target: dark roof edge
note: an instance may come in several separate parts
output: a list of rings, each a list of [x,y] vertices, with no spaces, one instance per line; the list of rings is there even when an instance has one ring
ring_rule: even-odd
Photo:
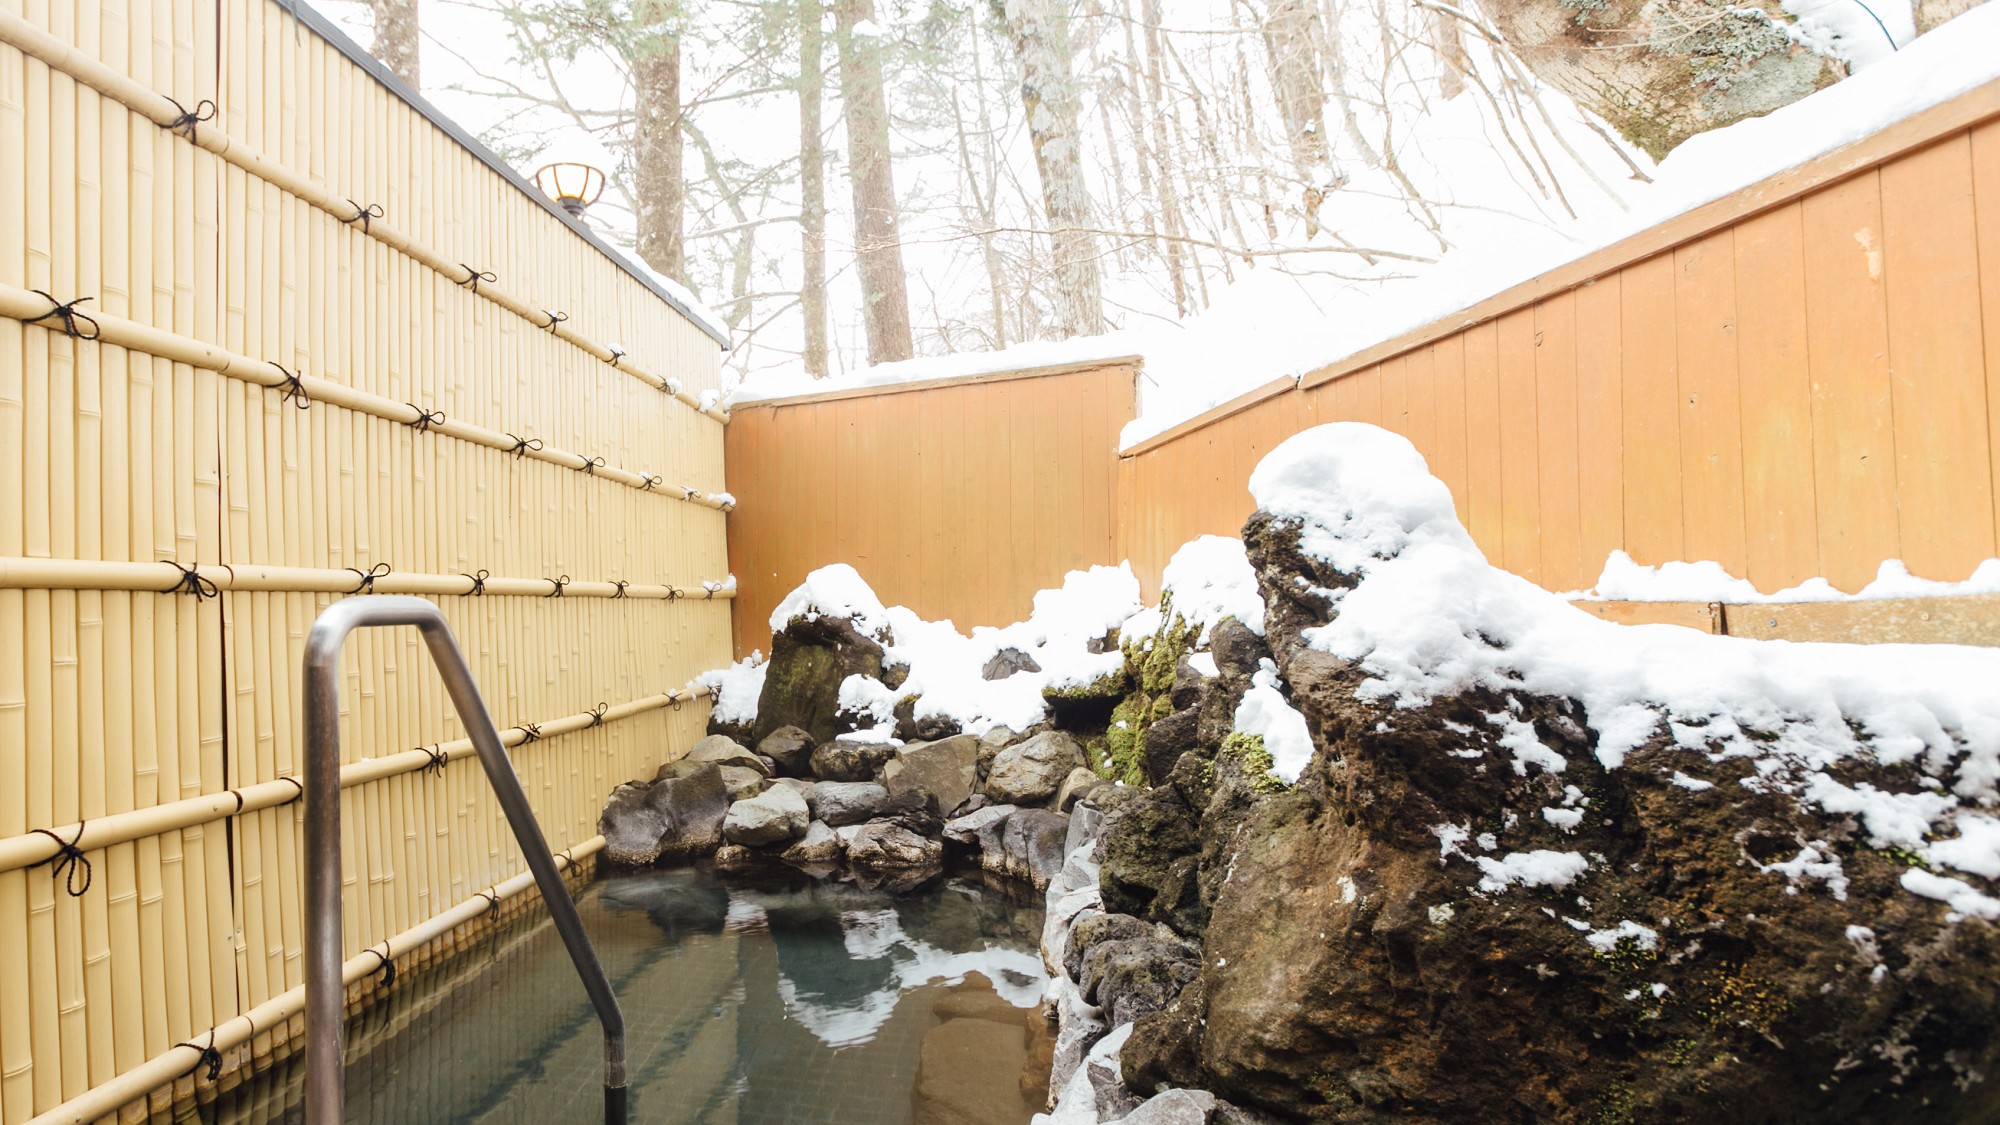
[[[719,333],[683,301],[630,261],[626,256],[556,204],[499,157],[353,41],[340,28],[302,0],[272,0],[357,65],[565,225],[726,350],[731,346],[727,335]]]

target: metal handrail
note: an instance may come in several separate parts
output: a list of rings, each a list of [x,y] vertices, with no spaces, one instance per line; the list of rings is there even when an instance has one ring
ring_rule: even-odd
[[[349,633],[361,627],[417,626],[507,818],[602,1025],[604,1038],[604,1101],[606,1125],[625,1125],[627,1106],[624,1023],[619,1005],[543,836],[460,648],[438,606],[421,598],[385,595],[350,598],[334,604],[318,617],[307,639],[304,665],[306,761],[304,770],[306,901],[306,1104],[308,1125],[341,1125],[344,1105],[344,988],[342,958],[338,670],[340,649]]]

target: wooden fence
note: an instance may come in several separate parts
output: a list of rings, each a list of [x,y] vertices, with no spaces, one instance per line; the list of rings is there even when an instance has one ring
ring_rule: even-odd
[[[769,646],[768,614],[813,568],[837,562],[854,564],[888,604],[904,604],[932,619],[950,617],[962,626],[1011,622],[1024,615],[1032,591],[1059,584],[1066,571],[1116,559],[1116,467],[1109,455],[1134,408],[1135,356],[976,378],[740,404],[726,433],[731,489],[760,497],[729,520],[729,554],[741,587],[735,612],[736,646],[741,653]]]
[[[553,847],[588,853],[604,794],[700,734],[706,708],[674,691],[729,656],[721,416],[698,397],[719,384],[717,342],[659,289],[369,63],[357,48],[287,0],[139,0],[123,5],[0,3],[0,259],[0,428],[0,1121],[96,1119],[84,1094],[133,1071],[190,1073],[205,1044],[263,1056],[290,1034],[286,997],[301,984],[298,841],[299,669],[305,630],[332,599],[369,590],[431,594],[451,617]],[[524,866],[413,632],[362,634],[344,658],[346,945],[352,955],[461,907]]]
[[[1054,522],[1054,531],[1080,533],[1063,566],[1130,560],[1149,598],[1172,551],[1201,533],[1236,535],[1252,508],[1246,481],[1258,459],[1290,434],[1329,420],[1371,421],[1410,437],[1455,495],[1461,517],[1493,562],[1559,591],[1590,587],[1613,548],[1643,563],[1711,559],[1771,592],[1821,574],[1848,591],[1866,585],[1884,559],[1901,558],[1921,577],[1956,581],[2000,550],[2000,130],[2000,84],[1993,83],[1302,378],[1275,381],[1120,453],[1116,427],[1067,432],[1058,446],[1074,464],[1116,464],[1116,526],[1109,546],[1095,524]],[[1034,591],[1060,577],[1046,570],[924,567],[921,587],[866,562],[917,537],[1016,539],[1039,533],[1044,512],[983,502],[995,479],[1036,472],[1021,448],[932,467],[895,493],[852,491],[841,513],[826,511],[823,492],[768,471],[774,457],[805,465],[816,480],[843,479],[858,455],[821,437],[835,404],[800,399],[772,409],[756,428],[731,427],[728,469],[763,533],[757,550],[788,565],[746,567],[736,629],[739,653],[766,643],[763,615],[812,565],[854,561],[886,598],[967,626],[1020,620]],[[884,449],[905,447],[930,403],[961,392],[941,386],[898,396],[895,414],[842,397],[837,408],[871,421],[869,441]],[[1046,383],[998,384],[982,417],[1031,417]],[[1652,617],[1722,622],[1721,613],[1693,605]]]

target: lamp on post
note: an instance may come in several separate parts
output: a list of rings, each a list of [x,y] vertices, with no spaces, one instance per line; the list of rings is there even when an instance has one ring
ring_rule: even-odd
[[[599,169],[590,165],[576,162],[560,162],[544,165],[534,173],[536,185],[557,202],[572,216],[581,219],[588,206],[596,202],[602,194],[606,183],[605,174]]]

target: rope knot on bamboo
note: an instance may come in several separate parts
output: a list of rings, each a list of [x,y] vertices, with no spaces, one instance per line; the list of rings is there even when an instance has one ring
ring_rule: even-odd
[[[590,716],[589,727],[596,727],[602,725],[608,712],[608,703],[601,701],[596,707],[585,712]]]
[[[34,829],[32,834],[45,835],[57,843],[57,851],[48,858],[31,865],[32,867],[51,864],[51,878],[63,880],[66,892],[73,898],[80,897],[89,890],[93,876],[92,865],[79,845],[88,821],[79,821],[74,839],[66,841],[49,829]],[[80,871],[82,878],[81,886],[76,880]]]
[[[24,322],[32,325],[53,319],[61,321],[63,332],[72,338],[86,340],[97,340],[100,335],[100,326],[96,320],[76,307],[95,298],[89,297],[79,297],[67,302],[62,302],[46,291],[35,288],[34,293],[50,301],[52,308],[47,312]]]
[[[581,460],[577,470],[587,475],[595,475],[596,469],[606,466],[606,460],[600,456],[587,456],[579,455]]]
[[[281,804],[287,804],[301,799],[304,794],[304,785],[297,777],[283,776],[274,780],[291,784],[296,791],[293,797]]]
[[[509,432],[505,435],[514,440],[514,444],[508,451],[518,459],[525,458],[528,452],[539,452],[544,448],[544,444],[540,438],[522,437]]]
[[[356,222],[360,222],[363,227],[365,233],[370,233],[372,218],[384,217],[385,211],[379,203],[372,203],[363,205],[350,198],[345,201],[355,208],[355,213],[352,217],[341,220],[344,225],[352,225]]]
[[[671,601],[678,600],[686,596],[684,591],[675,586],[668,586],[667,600]]]
[[[223,1057],[215,1045],[215,1032],[211,1028],[207,1043],[199,1044],[184,1041],[174,1044],[176,1048],[185,1047],[199,1052],[196,1061],[184,1074],[189,1075],[206,1068],[205,1078],[212,1083],[219,1078],[223,1063]]]
[[[387,952],[388,946],[386,941],[380,950],[372,947],[364,952],[375,955],[380,963],[378,969],[382,974],[381,986],[386,989],[393,986],[396,976],[396,967],[393,957]]]
[[[442,750],[442,744],[430,747],[416,746],[415,750],[425,753],[429,759],[426,765],[419,768],[419,773],[429,775],[433,774],[441,776],[450,759],[450,755]]]
[[[642,491],[652,492],[659,484],[664,483],[664,478],[645,472],[642,476],[643,482],[641,486]]]
[[[482,568],[473,574],[461,574],[472,582],[471,588],[463,596],[483,596],[485,592],[485,584],[491,573],[486,569]]]
[[[200,124],[214,119],[218,112],[216,103],[209,99],[200,99],[192,111],[174,98],[166,98],[181,112],[165,127],[174,132],[185,130],[184,135],[192,142],[198,142],[198,128]]]
[[[491,271],[477,269],[464,262],[459,262],[460,267],[466,270],[468,277],[459,283],[462,287],[468,287],[477,295],[479,285],[482,281],[488,283],[497,283],[497,275]]]
[[[284,377],[283,382],[276,385],[282,388],[280,400],[292,402],[299,409],[304,410],[309,408],[311,399],[300,375],[273,361],[269,361]]]
[[[565,596],[564,589],[572,581],[567,574],[563,574],[552,580],[552,590],[546,597],[557,598]]]
[[[416,412],[416,417],[406,424],[419,432],[426,432],[435,427],[440,427],[446,422],[446,415],[441,411],[431,411],[410,402],[404,403]]]
[[[359,577],[358,585],[349,594],[374,594],[374,585],[376,580],[393,572],[389,563],[381,562],[366,570],[351,567],[345,568]]]
[[[544,315],[550,319],[545,326],[552,335],[556,334],[559,325],[569,319],[567,314],[559,311],[543,309]]]
[[[538,741],[542,737],[540,725],[535,723],[521,723],[516,728],[523,732],[522,746]]]
[[[607,346],[607,350],[610,354],[610,358],[609,362],[613,367],[617,367],[627,353],[623,348],[614,343]]]
[[[170,593],[184,593],[200,599],[211,599],[219,597],[220,591],[216,583],[200,574],[198,562],[185,566],[169,560],[162,560],[163,565],[171,566],[181,573],[181,577],[173,586],[161,592]]]
[[[620,579],[612,581],[616,592],[611,596],[614,600],[619,599],[627,598],[627,589],[631,582]]]

